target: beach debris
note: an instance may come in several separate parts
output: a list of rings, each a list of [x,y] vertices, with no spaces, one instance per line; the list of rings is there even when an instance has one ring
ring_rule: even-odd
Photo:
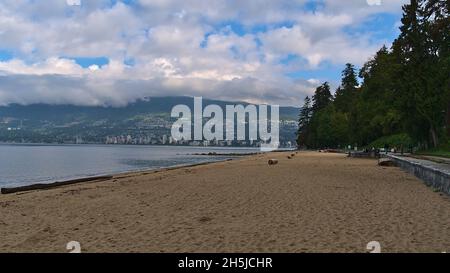
[[[393,160],[386,158],[380,158],[378,162],[379,167],[380,166],[389,167],[395,167],[396,165],[396,164]]]
[[[278,160],[276,159],[270,159],[268,162],[269,165],[277,165],[278,164]]]
[[[211,217],[205,216],[203,218],[202,216],[199,220],[199,222],[200,222],[204,223],[209,222],[213,220]]]
[[[9,194],[27,191],[38,190],[42,190],[54,188],[62,186],[70,185],[75,184],[86,182],[97,182],[109,180],[113,178],[113,176],[109,175],[104,176],[90,177],[89,177],[77,179],[51,183],[47,184],[35,184],[31,185],[12,188],[1,188],[1,194]]]
[[[229,156],[238,157],[251,156],[261,154],[259,153],[224,153],[210,152],[208,153],[196,153],[190,154],[188,155],[201,156]]]
[[[287,156],[288,159],[292,159],[292,156]]]
[[[323,149],[325,150],[320,150],[317,152],[324,153],[342,153],[342,151],[334,149]]]

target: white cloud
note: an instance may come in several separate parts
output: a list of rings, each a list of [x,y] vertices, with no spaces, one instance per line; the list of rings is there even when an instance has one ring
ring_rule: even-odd
[[[81,0],[66,0],[67,5],[72,6],[80,6],[81,4]]]
[[[88,68],[92,71],[96,71],[100,69],[101,68],[97,65],[90,65]]]
[[[14,51],[14,59],[0,63],[0,104],[41,102],[87,104],[124,104],[146,95],[204,95],[205,97],[286,104],[300,104],[304,96],[310,94],[321,79],[291,79],[284,74],[297,70],[313,70],[321,66],[324,62],[339,65],[350,62],[360,65],[377,50],[383,41],[374,42],[369,33],[355,37],[345,33],[344,28],[360,24],[372,14],[387,12],[400,13],[401,0],[383,1],[381,5],[369,6],[365,0],[335,1],[327,0],[313,12],[302,9],[307,0],[285,1],[262,0],[254,1],[141,0],[130,6],[120,2],[114,5],[108,0],[51,0],[45,1],[5,0],[0,3],[0,49]],[[77,64],[72,57],[108,57],[109,64],[101,66],[93,64],[86,68]],[[238,21],[244,33],[233,33],[231,23]],[[296,55],[299,59],[288,64],[282,62],[286,56]],[[124,60],[133,59],[133,65],[125,65]],[[258,30],[259,25],[267,28]]]

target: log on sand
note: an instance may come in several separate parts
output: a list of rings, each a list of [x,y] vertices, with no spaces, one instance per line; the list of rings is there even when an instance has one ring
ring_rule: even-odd
[[[278,160],[276,159],[270,159],[268,162],[269,165],[277,165],[278,164]]]
[[[57,182],[46,184],[36,184],[25,186],[10,188],[1,188],[1,194],[9,194],[27,191],[37,190],[41,190],[54,188],[67,185],[75,184],[85,182],[90,182],[95,181],[97,182],[102,181],[109,180],[113,178],[113,176],[109,175],[107,176],[100,176],[83,178],[70,180],[61,182]]]

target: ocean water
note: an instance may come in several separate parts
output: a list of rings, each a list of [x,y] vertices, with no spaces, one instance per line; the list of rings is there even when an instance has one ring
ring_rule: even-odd
[[[155,169],[173,166],[224,160],[234,156],[201,156],[192,154],[215,152],[220,154],[260,152],[258,149],[246,148],[179,147],[175,146],[131,146],[97,145],[8,145],[0,145],[0,187],[8,187],[21,186],[39,183],[48,183],[91,176],[114,174],[125,172]]]

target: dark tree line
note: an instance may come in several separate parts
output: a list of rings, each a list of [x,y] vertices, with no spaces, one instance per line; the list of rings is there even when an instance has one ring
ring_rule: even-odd
[[[344,147],[351,145],[366,146],[378,139],[390,136],[400,136],[411,145],[424,147],[436,147],[449,140],[448,119],[450,104],[450,22],[449,12],[450,0],[411,0],[411,2],[403,7],[401,33],[390,49],[384,46],[358,72],[352,64],[347,64],[342,74],[342,81],[334,96],[331,93],[329,84],[325,83],[318,87],[312,100],[307,97],[301,110],[299,120],[298,143],[299,147],[318,148]],[[362,83],[357,82],[359,77]]]

